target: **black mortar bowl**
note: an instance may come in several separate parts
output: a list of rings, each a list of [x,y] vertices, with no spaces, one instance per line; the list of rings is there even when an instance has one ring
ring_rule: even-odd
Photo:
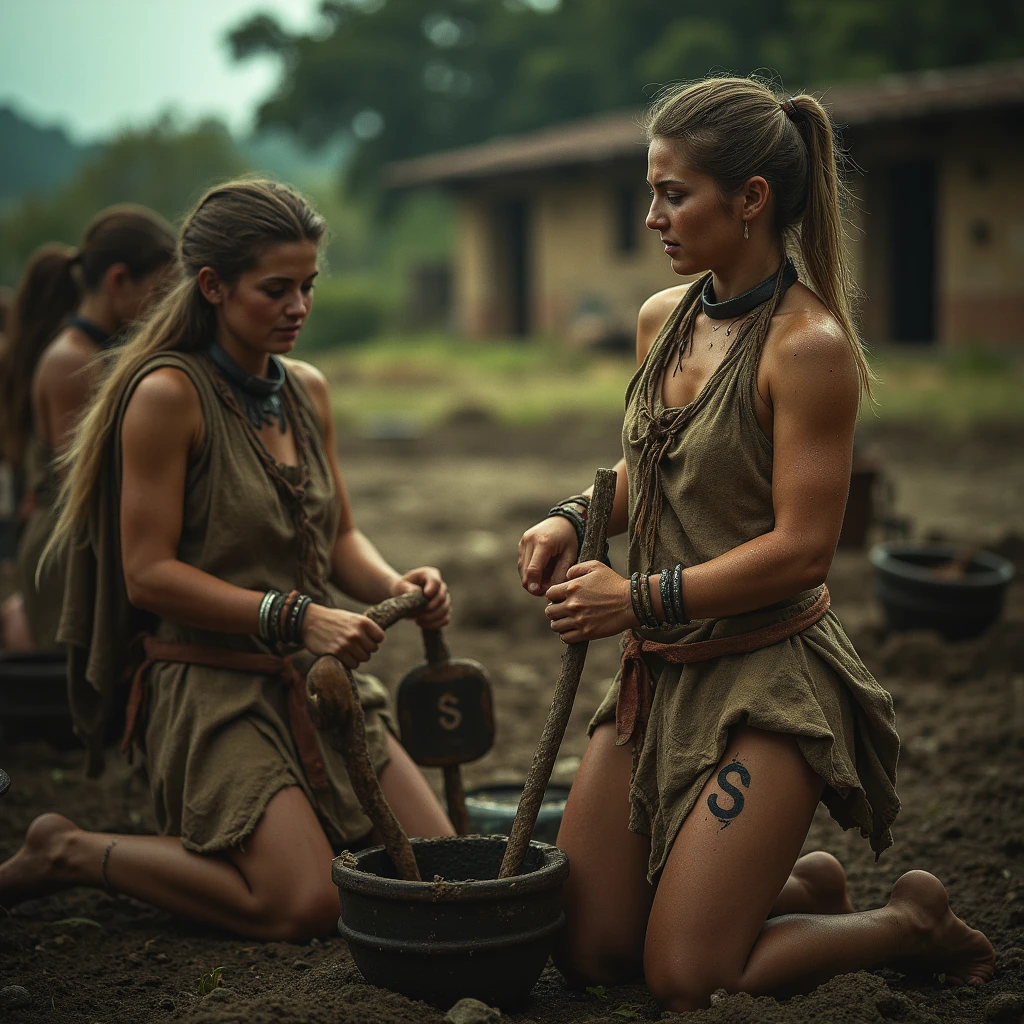
[[[552,846],[531,841],[521,875],[505,879],[497,879],[507,837],[457,836],[410,840],[423,882],[396,879],[393,865],[383,846],[341,855],[333,861],[332,877],[339,890],[341,913],[338,929],[349,945],[353,959],[367,982],[445,1008],[468,996],[506,1009],[523,1003],[542,972],[563,922],[562,885],[570,870],[566,854]]]
[[[979,636],[998,620],[1002,612],[1006,588],[1014,576],[1014,565],[1000,556],[984,551],[975,552],[965,567],[963,576],[951,579],[942,577],[935,570],[957,558],[963,549],[949,544],[904,542],[891,542],[877,545],[870,551],[870,559],[876,570],[876,593],[884,611],[887,629],[893,633],[919,629],[932,629],[950,641],[971,639]]]

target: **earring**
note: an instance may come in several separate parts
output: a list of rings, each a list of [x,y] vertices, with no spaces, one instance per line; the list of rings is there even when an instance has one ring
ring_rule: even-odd
[[[743,237],[745,240],[749,239],[748,222],[744,222],[743,229]]]

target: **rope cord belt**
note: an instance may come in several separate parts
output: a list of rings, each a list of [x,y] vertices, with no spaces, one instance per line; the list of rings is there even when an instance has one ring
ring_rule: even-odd
[[[772,645],[797,634],[820,620],[830,608],[830,597],[827,587],[823,586],[820,595],[810,607],[789,619],[738,635],[688,643],[660,643],[642,638],[632,629],[626,633],[622,656],[620,688],[616,708],[616,746],[622,746],[635,737],[638,746],[642,744],[650,713],[653,697],[649,669],[643,658],[643,654],[652,654],[672,664],[693,664],[728,655],[747,653]]]
[[[126,727],[121,749],[128,755],[134,745],[143,749],[144,710],[144,676],[153,663],[162,662],[194,665],[262,675],[279,675],[286,686],[290,729],[308,782],[313,790],[328,790],[330,786],[315,729],[307,708],[304,678],[295,667],[290,657],[239,651],[157,640],[147,635],[142,642],[145,658],[134,673],[126,709]]]

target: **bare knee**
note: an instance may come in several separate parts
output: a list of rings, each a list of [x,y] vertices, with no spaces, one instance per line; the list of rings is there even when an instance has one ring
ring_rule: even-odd
[[[261,908],[266,940],[305,943],[314,938],[328,936],[336,930],[339,913],[337,890],[311,887],[306,892],[298,888],[294,891],[263,904]]]
[[[565,929],[562,933],[553,953],[553,961],[571,987],[576,988],[597,985],[611,985],[626,981],[640,973],[642,965],[638,952],[627,948],[620,935],[604,934],[596,930],[589,930],[585,935],[573,929]]]
[[[644,963],[644,975],[647,986],[657,1004],[664,1010],[677,1013],[687,1013],[709,1008],[713,992],[722,989],[731,992],[739,990],[738,979],[719,971],[708,971],[700,966],[685,966],[674,959],[647,956]]]
[[[817,889],[828,895],[838,896],[846,891],[847,880],[845,870],[839,860],[828,852],[820,850],[801,856],[794,867],[793,874],[799,879],[812,881]]]

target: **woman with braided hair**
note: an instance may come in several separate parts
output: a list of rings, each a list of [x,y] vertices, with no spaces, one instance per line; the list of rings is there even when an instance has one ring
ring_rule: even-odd
[[[91,774],[100,770],[113,681],[122,678],[135,650],[124,748],[144,750],[160,837],[87,833],[57,814],[34,820],[20,851],[0,868],[0,905],[76,885],[105,886],[219,928],[255,938],[302,940],[334,931],[339,907],[330,874],[332,850],[367,840],[372,827],[358,805],[341,754],[320,743],[305,706],[302,676],[316,655],[333,654],[352,670],[369,658],[385,637],[373,620],[338,607],[342,594],[366,604],[421,588],[429,600],[417,621],[429,629],[447,624],[450,600],[438,570],[426,567],[399,574],[356,527],[335,457],[331,407],[325,378],[305,363],[287,359],[311,306],[324,221],[297,193],[269,181],[245,180],[213,188],[182,226],[177,281],[115,359],[66,456],[68,469],[52,546],[67,545],[70,560],[59,638],[68,645],[70,695],[76,730],[88,747]],[[415,765],[394,738],[385,689],[373,677],[357,675],[370,755],[395,814],[411,836],[449,835],[452,827]]]
[[[841,223],[841,186],[828,112],[810,95],[781,98],[755,79],[714,78],[667,90],[648,112],[649,228],[658,232],[675,273],[700,279],[656,294],[640,310],[637,339],[638,369],[627,389],[623,444],[611,530],[629,534],[629,579],[596,561],[575,565],[589,495],[566,498],[520,542],[519,569],[525,589],[546,599],[550,626],[568,643],[625,633],[621,671],[591,723],[591,738],[566,808],[558,842],[570,857],[566,915],[557,961],[571,981],[607,985],[641,970],[658,1003],[679,1013],[705,1007],[715,989],[779,995],[807,990],[839,972],[914,964],[960,982],[980,984],[993,975],[993,947],[952,913],[943,884],[922,870],[900,877],[885,908],[854,914],[839,861],[822,851],[798,857],[819,801],[844,828],[858,828],[878,855],[891,844],[898,742],[891,698],[864,667],[829,607],[825,582],[844,516],[859,399],[872,380],[851,316],[853,291]]]

